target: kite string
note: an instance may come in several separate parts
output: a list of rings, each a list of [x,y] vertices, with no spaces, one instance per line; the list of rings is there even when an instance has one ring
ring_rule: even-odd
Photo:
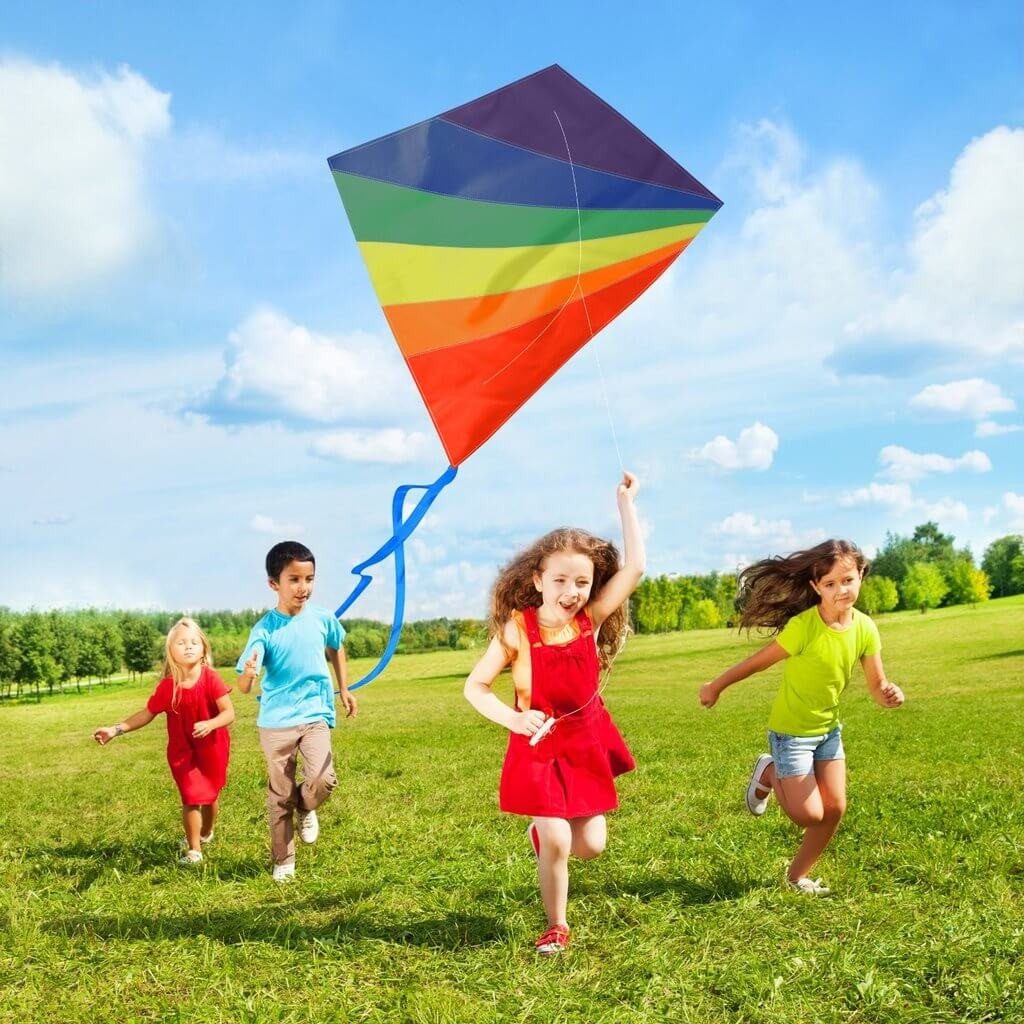
[[[605,375],[594,341],[594,332],[584,291],[581,284],[583,256],[582,241],[582,219],[574,164],[566,134],[557,110],[552,110],[560,129],[566,149],[572,177],[578,224],[578,262],[577,277],[573,292],[578,291],[586,318],[592,351],[598,367],[601,393],[604,403],[620,468],[625,475],[625,470],[607,390]]]

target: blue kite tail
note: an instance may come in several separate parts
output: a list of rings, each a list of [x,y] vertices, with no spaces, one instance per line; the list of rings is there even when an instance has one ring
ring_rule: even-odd
[[[339,620],[346,611],[372,582],[372,577],[364,571],[394,554],[395,590],[393,620],[387,645],[378,662],[370,672],[348,687],[352,691],[374,680],[388,665],[399,642],[403,623],[405,596],[405,567],[404,544],[423,518],[438,495],[457,476],[457,468],[450,465],[439,478],[429,485],[401,485],[395,490],[392,502],[392,536],[373,554],[350,571],[361,578],[350,594],[334,613]],[[402,519],[406,496],[413,490],[425,491],[407,519]]]

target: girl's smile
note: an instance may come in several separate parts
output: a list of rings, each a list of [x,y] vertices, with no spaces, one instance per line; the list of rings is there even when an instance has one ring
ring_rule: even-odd
[[[563,626],[587,605],[593,583],[594,568],[592,560],[585,555],[574,551],[566,551],[553,553],[545,560],[540,573],[534,573],[534,585],[542,595],[540,622],[546,627]]]

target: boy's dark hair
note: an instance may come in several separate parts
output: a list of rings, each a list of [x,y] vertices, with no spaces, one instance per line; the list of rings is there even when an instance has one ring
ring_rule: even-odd
[[[314,555],[306,546],[298,542],[286,541],[274,545],[267,554],[265,564],[268,577],[277,581],[282,572],[292,561],[307,562],[315,563]]]

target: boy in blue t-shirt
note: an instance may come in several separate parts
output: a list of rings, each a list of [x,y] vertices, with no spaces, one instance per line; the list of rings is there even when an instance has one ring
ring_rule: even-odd
[[[278,604],[255,624],[236,666],[241,693],[248,693],[264,668],[257,725],[268,770],[267,807],[274,881],[285,881],[296,873],[293,815],[298,815],[300,839],[309,844],[320,834],[316,808],[325,801],[337,784],[331,753],[330,730],[335,724],[334,689],[326,662],[333,668],[347,717],[356,717],[357,702],[347,687],[347,667],[343,648],[344,628],[330,611],[308,604],[314,586],[315,560],[309,549],[295,541],[276,544],[265,557],[269,585],[278,594]],[[302,754],[304,779],[300,787],[296,782],[296,758]]]

